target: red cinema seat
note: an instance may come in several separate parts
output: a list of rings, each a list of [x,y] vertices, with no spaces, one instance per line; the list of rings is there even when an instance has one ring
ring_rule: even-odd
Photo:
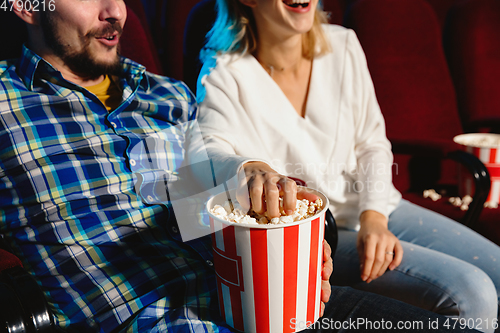
[[[500,133],[500,0],[457,0],[450,10],[444,32],[445,47],[451,72],[455,85],[457,93],[458,106],[466,132],[489,132]],[[500,244],[500,208],[493,209],[485,208],[480,215],[476,230],[498,244]]]
[[[432,7],[424,0],[357,0],[347,12],[345,24],[355,30],[365,52],[380,106],[386,121],[387,135],[393,146],[395,161],[393,172],[394,184],[407,200],[441,213],[465,224],[472,225],[481,211],[489,188],[489,177],[484,165],[470,154],[464,155],[452,141],[454,136],[463,133],[456,102],[456,96],[443,49],[440,24]],[[448,157],[469,163],[468,168],[481,184],[477,189],[473,204],[466,214],[443,199],[435,202],[422,196],[423,190],[434,189],[455,195],[457,190],[457,166],[454,160],[444,158]]]

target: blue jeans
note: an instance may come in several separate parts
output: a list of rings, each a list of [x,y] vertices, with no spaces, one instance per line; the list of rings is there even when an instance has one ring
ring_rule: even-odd
[[[338,245],[334,260],[335,265],[331,281],[334,285],[348,285],[358,289],[368,291],[393,298],[442,315],[467,319],[481,331],[491,332],[498,316],[498,308],[500,289],[500,247],[468,228],[439,214],[403,200],[389,218],[389,230],[400,240],[404,250],[402,263],[393,271],[387,271],[384,275],[369,283],[363,282],[360,277],[360,266],[356,243],[357,231],[339,230]]]
[[[347,287],[340,287],[332,286],[332,294],[326,306],[324,316],[302,333],[365,332],[427,332],[431,333],[452,332],[477,332],[470,329],[465,324],[456,323],[448,318],[404,303],[393,299],[370,293],[357,290]]]

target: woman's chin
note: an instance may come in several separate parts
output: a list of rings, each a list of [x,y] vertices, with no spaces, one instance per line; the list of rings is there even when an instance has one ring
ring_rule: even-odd
[[[301,24],[297,24],[294,26],[294,30],[295,30],[297,34],[302,34],[307,33],[312,29],[313,25],[314,24],[307,22],[307,23],[305,22]]]

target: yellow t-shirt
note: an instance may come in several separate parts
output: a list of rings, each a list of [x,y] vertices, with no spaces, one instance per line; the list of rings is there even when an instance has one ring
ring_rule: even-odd
[[[120,104],[122,100],[122,92],[118,85],[112,81],[108,75],[106,75],[104,80],[100,83],[96,85],[84,87],[89,91],[97,96],[98,98],[104,105],[107,109],[109,111],[116,109]]]

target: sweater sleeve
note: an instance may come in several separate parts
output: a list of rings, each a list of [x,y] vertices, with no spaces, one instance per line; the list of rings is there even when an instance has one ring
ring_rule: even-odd
[[[188,153],[191,163],[200,166],[193,168],[196,177],[207,189],[229,181],[229,187],[236,187],[237,176],[244,163],[252,161],[257,161],[261,159],[239,156],[236,150],[237,143],[245,139],[245,118],[246,112],[240,102],[237,84],[231,73],[227,68],[228,64],[218,61],[215,69],[211,70],[209,74],[202,77],[201,82],[204,88],[204,98],[200,105],[199,111],[198,122],[202,140],[198,139],[193,140]],[[199,163],[203,160],[208,160],[210,164],[204,163]]]
[[[351,31],[348,40],[347,51],[348,55],[347,60],[352,64],[346,64],[352,68],[352,97],[355,127],[355,152],[357,163],[357,170],[355,170],[357,185],[357,189],[360,193],[359,200],[359,213],[369,210],[377,211],[387,217],[389,213],[389,200],[392,187],[392,169],[393,157],[390,143],[386,136],[385,122],[378,103],[364,53],[355,33]]]

